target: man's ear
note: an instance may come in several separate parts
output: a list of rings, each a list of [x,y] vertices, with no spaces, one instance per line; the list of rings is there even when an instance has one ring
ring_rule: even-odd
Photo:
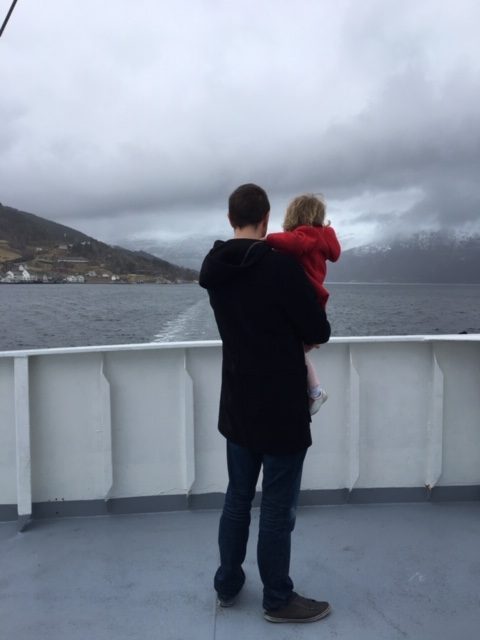
[[[270,212],[268,212],[262,222],[262,227],[263,233],[262,231],[262,236],[265,236],[267,232],[269,220],[269,216]]]
[[[228,220],[231,227],[234,229],[235,227],[231,219],[230,212],[228,212],[227,215]]]

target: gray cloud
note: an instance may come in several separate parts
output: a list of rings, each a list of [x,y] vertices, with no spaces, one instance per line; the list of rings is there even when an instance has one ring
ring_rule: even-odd
[[[474,0],[405,2],[378,0],[316,2],[312,0],[229,3],[181,1],[169,4],[153,2],[46,0],[41,3],[20,3],[1,42],[0,69],[3,87],[0,99],[0,201],[50,217],[111,241],[140,233],[150,234],[199,232],[223,226],[227,194],[242,181],[260,182],[271,195],[274,223],[279,224],[287,201],[300,191],[324,192],[345,238],[367,239],[387,228],[476,226],[480,191],[478,183],[480,120],[477,107],[480,96],[480,48],[476,32],[480,8]],[[402,194],[416,193],[410,200]]]

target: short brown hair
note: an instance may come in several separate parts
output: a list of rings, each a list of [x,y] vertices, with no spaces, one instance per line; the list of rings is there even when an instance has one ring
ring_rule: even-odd
[[[286,212],[282,228],[286,231],[291,231],[298,227],[303,225],[316,226],[323,226],[325,221],[326,205],[322,195],[306,194],[294,198],[289,205]]]
[[[252,183],[248,183],[240,186],[230,195],[228,204],[229,208],[229,216],[232,226],[238,228],[242,228],[248,225],[256,225],[263,221],[270,210],[270,204],[266,192],[260,187]]]

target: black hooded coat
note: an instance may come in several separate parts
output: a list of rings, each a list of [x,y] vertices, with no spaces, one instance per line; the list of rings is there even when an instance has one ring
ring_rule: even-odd
[[[227,241],[217,241],[204,260],[200,274],[199,284],[207,289],[223,344],[222,380],[218,428],[223,435],[233,442],[258,452],[281,455],[295,453],[311,445],[310,420],[305,361],[303,344],[319,344],[329,341],[330,327],[324,310],[319,303],[313,288],[301,267],[296,260],[269,247],[265,242],[248,239],[232,239]]]

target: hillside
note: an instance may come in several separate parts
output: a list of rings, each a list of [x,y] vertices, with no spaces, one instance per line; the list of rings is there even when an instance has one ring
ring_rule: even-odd
[[[70,275],[80,275],[93,282],[109,279],[128,282],[181,282],[194,281],[198,276],[196,271],[178,266],[143,251],[135,251],[108,245],[74,229],[30,213],[17,210],[0,204],[0,274],[16,270],[21,263],[33,277],[46,277],[50,280],[59,281]]]

